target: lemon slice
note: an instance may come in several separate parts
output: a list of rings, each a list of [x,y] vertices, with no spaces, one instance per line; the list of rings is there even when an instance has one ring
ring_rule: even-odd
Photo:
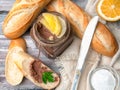
[[[55,15],[50,13],[44,13],[42,14],[43,18],[39,21],[49,30],[50,30],[50,32],[54,35],[59,36],[62,30],[62,26],[60,21],[58,17],[58,16]]]

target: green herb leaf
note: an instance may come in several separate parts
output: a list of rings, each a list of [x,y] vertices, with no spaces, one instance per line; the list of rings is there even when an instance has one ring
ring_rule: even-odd
[[[54,82],[54,78],[52,74],[54,72],[43,72],[42,75],[42,79],[45,84],[47,84],[47,82]]]
[[[42,79],[45,84],[47,84],[47,80],[45,76],[46,75],[42,75]]]

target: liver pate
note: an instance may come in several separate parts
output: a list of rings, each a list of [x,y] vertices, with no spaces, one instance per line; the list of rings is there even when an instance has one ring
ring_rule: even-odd
[[[48,68],[46,67],[48,66],[44,66],[41,62],[40,60],[34,60],[34,61],[31,65],[31,74],[36,81],[40,83],[43,83],[42,78],[42,73],[47,72],[51,72],[55,73],[53,71]],[[58,77],[54,77],[55,81],[59,80],[58,79]]]

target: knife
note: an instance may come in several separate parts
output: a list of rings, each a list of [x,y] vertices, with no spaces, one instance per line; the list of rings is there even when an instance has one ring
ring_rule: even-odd
[[[83,70],[83,66],[88,52],[92,39],[93,36],[98,22],[99,17],[97,16],[96,16],[92,18],[89,23],[84,33],[83,38],[81,44],[79,56],[77,66],[75,71],[75,75],[74,76],[72,85],[71,90],[77,90],[77,89],[79,82],[80,77]]]

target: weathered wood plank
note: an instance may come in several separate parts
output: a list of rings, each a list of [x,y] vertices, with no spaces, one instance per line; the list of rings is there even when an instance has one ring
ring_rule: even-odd
[[[15,0],[0,0],[0,11],[9,11],[11,8]]]
[[[30,89],[37,90],[39,89],[40,90],[40,88],[36,86],[28,80],[26,79],[22,80],[24,81],[19,85],[14,87],[10,85],[6,82],[4,68],[5,70],[5,58],[7,54],[8,50],[8,45],[9,47],[10,40],[5,37],[2,32],[2,24],[4,19],[8,12],[11,8],[15,0],[0,0],[0,90],[9,90],[7,89],[12,90],[26,90]],[[35,45],[29,34],[29,31],[27,32],[23,35],[23,37],[26,41],[27,45],[27,52],[31,55],[35,57],[37,57],[39,52],[39,51]],[[59,72],[55,64],[54,65],[54,61],[47,58],[42,54],[41,55],[40,59],[46,64],[51,67],[51,68],[57,72]],[[76,4],[78,4],[83,8],[84,8],[86,3],[87,3],[87,0],[75,0],[73,1],[78,3]]]
[[[0,11],[0,36],[2,33],[2,27],[3,21],[7,13],[8,12]]]

